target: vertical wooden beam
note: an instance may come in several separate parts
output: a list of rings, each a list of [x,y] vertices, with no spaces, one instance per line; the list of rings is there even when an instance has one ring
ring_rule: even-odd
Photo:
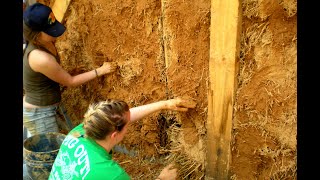
[[[165,9],[167,1],[165,0],[161,0],[161,23],[162,33],[163,33],[161,38],[162,38],[163,51],[164,55],[165,65],[166,69],[169,68],[169,59],[170,61],[169,52],[169,47],[168,49],[170,43],[168,37],[168,33],[166,27],[165,29],[166,19],[165,14],[166,16]]]
[[[37,2],[36,0],[25,0],[26,6],[27,7]]]
[[[236,83],[237,85],[237,76],[239,64],[239,55],[241,19],[241,3],[237,0],[211,0],[210,50],[209,69],[208,111],[207,130],[207,146],[206,179],[229,179],[230,142],[231,140],[232,120]]]
[[[65,14],[69,5],[71,1],[72,0],[55,0],[53,6],[52,5],[52,10],[54,14],[56,19],[60,22],[62,22]]]

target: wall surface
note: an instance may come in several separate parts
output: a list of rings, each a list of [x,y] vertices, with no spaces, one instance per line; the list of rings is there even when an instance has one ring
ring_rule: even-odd
[[[74,0],[70,3],[64,22],[67,30],[56,42],[62,65],[72,75],[98,68],[104,61],[117,62],[119,66],[117,72],[97,79],[75,88],[63,88],[63,102],[74,124],[79,124],[89,104],[95,101],[110,98],[123,99],[132,107],[178,96],[189,96],[197,102],[196,108],[184,113],[170,112],[166,111],[155,113],[140,121],[132,124],[122,145],[137,153],[133,156],[115,152],[114,157],[134,179],[151,179],[157,176],[167,162],[176,162],[180,179],[205,179],[205,151],[207,108],[208,68],[210,44],[210,18],[213,14],[210,10],[211,0],[116,0],[112,1],[100,0],[91,1],[83,0]],[[230,169],[230,179],[296,179],[296,137],[297,133],[296,98],[297,33],[296,0],[245,0],[241,2],[242,8],[242,26],[240,56],[240,65],[233,118]]]
[[[242,2],[243,10],[243,19],[240,58],[240,70],[238,79],[239,81],[236,102],[234,108],[235,112],[233,122],[232,160],[231,167],[234,179],[296,179],[297,161],[297,153],[296,149],[297,143],[297,90],[296,86],[297,70],[297,19],[296,15],[297,7],[297,1],[288,0],[263,0],[259,1],[251,0],[246,0]]]

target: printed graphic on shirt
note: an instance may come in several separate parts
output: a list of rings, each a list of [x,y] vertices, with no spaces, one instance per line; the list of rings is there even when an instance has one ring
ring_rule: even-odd
[[[83,144],[79,144],[79,139],[74,137],[70,135],[68,135],[62,144],[63,148],[66,149],[65,152],[62,152],[57,156],[55,164],[52,170],[53,175],[55,179],[71,180],[72,179],[76,177],[79,178],[84,179],[90,171],[90,165],[87,151],[84,147]],[[59,167],[61,174],[56,171]]]

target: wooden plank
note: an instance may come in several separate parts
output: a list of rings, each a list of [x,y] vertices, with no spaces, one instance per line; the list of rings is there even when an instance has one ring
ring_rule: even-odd
[[[26,7],[27,7],[37,2],[36,0],[26,0],[24,1],[26,5]]]
[[[230,179],[229,174],[230,146],[232,125],[232,120],[234,100],[237,81],[237,74],[239,66],[239,53],[241,25],[241,3],[237,0],[211,0],[210,48],[209,71],[208,114],[207,127],[207,140],[206,179],[213,179],[217,180],[222,179]]]
[[[63,22],[64,16],[71,1],[72,0],[55,0],[55,1],[52,7],[52,10],[56,18],[59,22]]]
[[[162,46],[163,49],[162,49],[164,56],[165,66],[167,70],[169,67],[169,60],[171,59],[169,49],[170,51],[169,47],[168,49],[170,41],[168,39],[169,36],[167,30],[164,25],[165,24],[167,24],[165,15],[165,9],[167,1],[163,0],[161,0],[161,15],[162,13],[161,20],[161,24],[160,24],[162,29],[162,33],[163,33],[161,37],[163,39],[161,40]],[[168,78],[167,76],[167,80],[168,82]]]

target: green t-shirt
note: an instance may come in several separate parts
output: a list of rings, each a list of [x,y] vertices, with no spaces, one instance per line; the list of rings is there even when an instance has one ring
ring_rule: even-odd
[[[87,138],[83,137],[84,133],[83,124],[80,124],[71,131],[66,137],[62,143],[60,149],[53,165],[50,173],[49,180],[74,180],[78,179],[93,180],[128,180],[131,178],[129,176],[119,164],[112,160],[112,155],[107,152],[104,148],[97,144],[94,140]],[[76,138],[70,134],[75,132],[80,133],[81,137]]]

